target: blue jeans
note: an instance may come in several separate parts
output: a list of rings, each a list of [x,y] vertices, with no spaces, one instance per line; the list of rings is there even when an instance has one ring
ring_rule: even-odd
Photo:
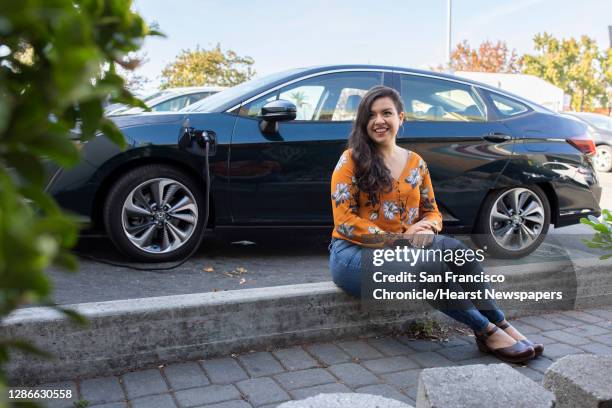
[[[334,283],[350,295],[359,298],[361,297],[361,268],[362,248],[358,245],[339,239],[333,239],[329,247],[330,253],[330,259],[329,264]],[[506,318],[494,300],[483,300],[478,304],[478,308],[474,305],[455,310],[439,310],[445,314],[454,319],[469,326],[473,330],[479,332],[484,331],[490,322],[498,323]],[[482,267],[478,261],[468,262],[460,266],[450,262],[440,266],[458,275],[477,274],[482,273]],[[456,239],[441,235],[436,235],[429,249],[447,250],[468,249],[465,245]],[[470,291],[489,289],[490,285],[486,283],[461,284],[465,290]]]

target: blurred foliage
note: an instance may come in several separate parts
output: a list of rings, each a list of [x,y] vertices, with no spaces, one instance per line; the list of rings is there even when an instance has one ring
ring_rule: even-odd
[[[122,134],[111,121],[103,117],[103,101],[108,100],[139,106],[145,105],[125,90],[124,81],[116,72],[117,65],[129,68],[135,65],[125,56],[138,50],[146,36],[160,34],[148,27],[139,15],[131,11],[131,0],[21,0],[0,2],[0,323],[14,309],[31,303],[48,304],[52,286],[43,271],[52,263],[74,271],[77,266],[76,260],[68,251],[77,241],[77,225],[71,217],[63,213],[51,197],[44,191],[46,176],[45,168],[50,164],[72,166],[80,159],[75,139],[87,140],[101,132],[118,144],[124,146]],[[9,358],[9,350],[16,348],[26,352],[37,352],[35,348],[23,340],[9,339],[0,337],[0,407],[8,405],[4,367]],[[59,308],[71,318],[80,319],[76,314]]]
[[[195,50],[182,50],[173,62],[167,65],[162,71],[162,83],[161,88],[193,86],[233,86],[251,79],[255,74],[253,67],[254,61],[250,56],[240,57],[233,50],[222,51],[218,43],[215,48],[210,50],[200,49],[198,45]]]
[[[540,77],[563,89],[566,94],[570,95],[572,109],[577,111],[592,110],[597,100],[605,106],[609,103],[607,88],[612,86],[612,53],[610,49],[600,51],[596,41],[584,35],[579,39],[570,38],[559,40],[546,32],[542,34],[537,34],[534,39],[535,55],[524,55],[521,60],[524,74],[530,74]]]
[[[589,216],[588,218],[581,218],[581,223],[591,226],[595,232],[593,239],[589,240],[583,240],[586,245],[590,248],[599,249],[604,251],[608,251],[610,252],[599,257],[602,260],[612,258],[612,214],[608,209],[603,209],[601,218],[597,218],[593,216]]]
[[[502,41],[493,42],[489,41],[482,42],[478,48],[472,49],[467,40],[465,40],[457,44],[451,55],[450,68],[454,71],[488,72],[497,73],[516,73],[520,72],[519,59],[515,49],[510,51],[506,43]],[[439,66],[437,71],[443,71],[445,67]]]

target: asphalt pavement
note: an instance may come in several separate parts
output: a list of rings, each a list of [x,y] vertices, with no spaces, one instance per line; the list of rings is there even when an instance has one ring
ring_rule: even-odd
[[[327,248],[330,238],[329,234],[277,234],[250,232],[248,236],[234,233],[208,237],[195,255],[179,267],[167,271],[135,270],[109,265],[85,258],[81,258],[79,273],[68,273],[56,267],[49,268],[48,273],[54,285],[53,301],[58,304],[68,304],[126,299],[261,287],[330,281]],[[89,257],[94,257],[118,263],[130,262],[120,254],[106,237],[90,237],[81,239],[75,251]],[[555,238],[568,234],[591,234],[591,229],[583,224],[550,230],[548,241],[554,242]],[[601,208],[612,208],[612,173],[599,174],[603,190]],[[542,260],[557,254],[552,245],[545,245],[524,261]],[[495,260],[486,260],[485,265],[501,264]],[[582,245],[576,240],[576,246]]]

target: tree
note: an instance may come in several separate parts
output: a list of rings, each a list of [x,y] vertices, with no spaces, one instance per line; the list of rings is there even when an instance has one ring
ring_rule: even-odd
[[[81,140],[86,140],[101,132],[119,145],[125,144],[122,135],[113,123],[103,116],[102,102],[110,95],[113,102],[144,106],[125,89],[123,79],[115,72],[117,64],[129,69],[134,63],[124,59],[127,53],[138,50],[145,36],[159,34],[148,28],[140,16],[130,10],[131,1],[105,0],[46,0],[42,1],[4,1],[0,3],[0,131],[0,320],[18,307],[31,303],[48,304],[51,286],[43,271],[52,263],[74,270],[77,266],[75,258],[68,251],[77,239],[77,226],[73,219],[62,212],[54,201],[44,190],[45,175],[43,162],[51,161],[63,166],[73,165],[79,160],[78,137],[72,136],[71,131],[79,125]],[[4,366],[9,357],[9,349],[19,348],[25,351],[34,351],[33,347],[22,340],[0,338],[0,407],[7,406]],[[71,311],[64,310],[67,315],[77,318]]]
[[[254,61],[250,56],[240,57],[233,50],[222,51],[218,43],[215,48],[210,50],[200,49],[198,45],[195,50],[182,50],[173,62],[167,65],[162,71],[162,89],[170,87],[214,85],[221,86],[233,86],[252,78],[255,74],[253,67]]]
[[[150,83],[151,79],[137,73],[138,67],[147,62],[148,62],[147,54],[143,52],[144,53],[129,53],[125,59],[131,61],[137,65],[133,67],[124,68],[121,66],[117,67],[117,73],[124,79],[126,88],[132,92],[142,91],[146,85]]]
[[[603,76],[605,83],[606,91],[600,101],[601,101],[602,107],[607,108],[607,110],[609,115],[612,108],[612,48],[608,48],[602,55],[600,60]]]
[[[595,41],[587,36],[583,36],[578,40],[572,38],[558,40],[546,32],[535,36],[534,41],[535,55],[525,55],[522,59],[523,73],[530,74],[540,77],[563,89],[571,98],[571,105],[574,110],[592,110],[595,100],[605,98],[606,90],[606,81],[605,76],[602,72],[603,58]]]
[[[520,68],[518,63],[519,59],[515,50],[509,51],[507,44],[501,40],[494,43],[487,41],[481,43],[478,49],[472,49],[466,39],[458,44],[451,54],[450,68],[454,71],[466,71],[504,73],[518,73]],[[443,69],[440,65],[439,70]]]

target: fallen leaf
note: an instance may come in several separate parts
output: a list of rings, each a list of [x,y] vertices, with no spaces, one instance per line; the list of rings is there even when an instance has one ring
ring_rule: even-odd
[[[242,267],[239,267],[234,270],[239,273],[240,273],[240,274],[248,272],[247,271],[247,269]]]
[[[241,278],[243,279],[240,279],[239,284],[242,285],[245,283],[246,283],[246,279],[245,278]]]
[[[209,266],[202,269],[204,270],[202,271],[207,272],[214,272],[214,268],[211,266]]]

